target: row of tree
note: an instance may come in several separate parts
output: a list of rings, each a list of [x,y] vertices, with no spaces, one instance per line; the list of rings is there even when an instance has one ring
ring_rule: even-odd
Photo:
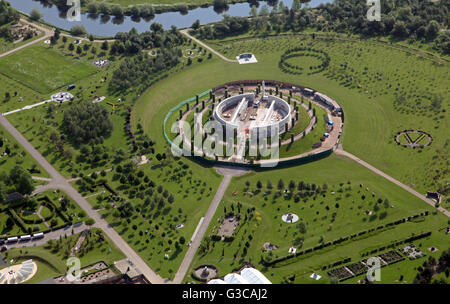
[[[150,80],[162,71],[166,71],[178,64],[179,60],[182,55],[181,50],[177,49],[161,49],[156,57],[152,57],[145,53],[142,53],[126,59],[120,64],[119,68],[114,71],[109,87],[113,91],[125,90],[132,87],[136,87]]]
[[[356,33],[365,36],[391,35],[396,38],[411,38],[423,41],[434,41],[436,49],[442,50],[446,54],[450,53],[450,32],[439,30],[448,28],[448,18],[450,7],[449,1],[393,0],[381,0],[381,21],[369,21],[367,17],[368,6],[365,1],[355,0],[337,0],[332,3],[324,4],[314,9],[302,9],[296,0],[290,10],[281,3],[275,4],[270,12],[266,4],[258,11],[255,5],[252,9],[251,13],[252,18],[224,16],[223,20],[213,25],[207,25],[196,30],[197,26],[193,25],[194,30],[204,39],[214,39],[241,34],[252,30],[260,32],[266,32],[301,31],[308,27],[321,31],[333,31],[345,33]]]

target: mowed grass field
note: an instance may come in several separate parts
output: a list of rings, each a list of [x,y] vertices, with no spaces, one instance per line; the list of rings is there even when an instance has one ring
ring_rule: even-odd
[[[60,87],[70,84],[86,77],[96,72],[97,68],[73,57],[61,53],[51,47],[43,45],[45,43],[39,43],[0,59],[0,69],[1,73],[27,86],[40,93],[47,93]]]
[[[0,148],[0,172],[8,173],[13,167],[18,166],[22,167],[26,170],[30,170],[34,167],[40,170],[40,173],[34,171],[31,175],[43,177],[48,177],[48,173],[27,153],[4,128],[0,125],[0,138],[3,144]],[[9,155],[4,155],[7,148],[11,151]]]
[[[230,58],[244,52],[253,52],[258,60],[258,64],[239,65],[235,63],[228,63],[216,57],[194,65],[156,84],[143,94],[134,107],[132,116],[135,126],[139,119],[148,135],[160,142],[164,140],[161,128],[164,117],[170,109],[182,101],[224,82],[249,79],[271,79],[290,82],[310,87],[324,93],[338,101],[345,111],[345,125],[342,141],[344,149],[352,153],[422,193],[432,190],[436,191],[448,182],[448,158],[449,149],[447,141],[449,98],[447,87],[450,78],[448,64],[444,62],[437,63],[431,60],[423,58],[372,40],[336,40],[312,39],[307,36],[287,37],[248,38],[243,40],[207,41],[210,45]],[[298,75],[283,73],[278,66],[279,58],[287,49],[302,45],[326,51],[331,59],[330,67],[323,72],[314,74],[305,73]],[[409,149],[398,146],[394,140],[394,135],[398,130],[417,129],[430,133],[433,137],[433,144],[423,149]],[[404,96],[406,101],[396,102],[396,94]],[[436,108],[432,107],[434,95],[442,102],[435,101]],[[315,58],[305,57],[308,61]]]
[[[325,279],[316,283],[328,282],[330,278],[319,267],[351,256],[353,262],[363,259],[361,253],[386,245],[393,241],[398,240],[427,231],[432,231],[434,246],[446,249],[448,236],[438,230],[447,226],[449,218],[435,211],[429,205],[367,169],[344,157],[333,155],[325,159],[297,167],[254,172],[233,179],[208,229],[207,234],[216,233],[220,223],[219,218],[224,216],[225,211],[237,213],[237,202],[241,203],[241,219],[233,242],[211,241],[205,254],[198,252],[191,266],[191,270],[201,265],[212,264],[218,267],[220,277],[241,266],[244,261],[249,261],[275,283],[281,283],[285,277],[294,274],[300,277],[304,274],[310,275],[315,270]],[[260,263],[264,243],[268,242],[280,248],[273,250],[273,258],[288,255],[288,249],[293,246],[304,250],[320,244],[321,240],[327,242],[423,212],[428,210],[431,214],[418,221],[412,221],[377,232],[369,236],[315,252],[307,257],[279,264],[273,267],[263,267]],[[292,198],[288,199],[284,194],[291,179],[297,186],[299,181],[320,186],[323,191],[325,183],[327,188],[323,194],[302,198],[297,202]],[[289,212],[297,214],[300,218],[297,223],[290,224],[282,222],[281,216]],[[255,208],[253,220],[242,221],[249,208]],[[277,187],[279,178],[283,180],[286,189],[279,191]],[[243,254],[245,242],[249,242],[247,254]],[[307,231],[302,231],[298,223],[304,223]],[[300,245],[295,243],[295,238],[304,238]],[[268,180],[272,183],[273,189],[266,187]],[[288,190],[294,194],[300,191],[296,188]],[[263,186],[258,192],[257,185],[258,180]],[[184,281],[192,281],[189,272]],[[315,283],[312,279],[302,283]],[[382,203],[376,203],[380,198]],[[387,206],[383,203],[387,199]]]

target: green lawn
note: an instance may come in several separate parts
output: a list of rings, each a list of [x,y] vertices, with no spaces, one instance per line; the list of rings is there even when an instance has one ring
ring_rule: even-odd
[[[89,65],[76,58],[69,55],[64,55],[41,42],[35,45],[31,46],[0,59],[0,69],[1,73],[41,93],[48,93],[61,87],[72,83],[84,78],[96,72],[97,68],[93,65]]]
[[[0,138],[3,144],[0,148],[0,168],[1,172],[9,172],[14,166],[18,165],[27,170],[34,169],[31,174],[35,176],[48,177],[47,172],[27,153],[4,128],[0,125]],[[3,155],[8,148],[10,152],[9,155]]]
[[[258,64],[242,65],[227,63],[215,57],[200,64],[196,64],[156,84],[142,95],[133,109],[132,118],[135,124],[139,119],[148,135],[160,142],[164,140],[160,127],[167,112],[180,102],[224,82],[242,79],[273,79],[308,86],[320,91],[337,100],[345,111],[345,125],[342,141],[344,149],[354,154],[378,168],[423,193],[432,189],[437,190],[448,182],[448,175],[443,170],[449,150],[446,141],[448,102],[447,82],[449,81],[449,69],[446,63],[437,64],[430,60],[392,48],[388,45],[371,40],[328,40],[300,36],[296,37],[268,37],[264,39],[250,39],[206,42],[230,58],[245,51],[254,53],[258,60]],[[282,72],[278,67],[279,58],[285,51],[302,43],[317,49],[322,49],[328,53],[331,59],[330,67],[322,73],[294,75]],[[431,134],[434,140],[432,145],[423,149],[409,149],[397,146],[393,136],[399,131],[410,128],[422,130]],[[406,102],[396,101],[395,93],[407,96]],[[443,98],[441,103],[430,100],[434,94]]]
[[[255,172],[233,179],[220,206],[206,234],[216,232],[220,224],[219,218],[226,212],[237,211],[237,202],[242,203],[241,219],[233,242],[223,242],[203,241],[204,250],[200,249],[191,265],[191,269],[206,264],[213,264],[219,268],[219,274],[223,275],[242,265],[242,261],[249,261],[257,268],[264,272],[275,283],[280,283],[286,276],[294,274],[300,276],[305,273],[311,274],[312,270],[320,270],[321,266],[337,261],[342,258],[351,257],[353,262],[363,259],[360,254],[374,248],[388,244],[394,240],[399,240],[429,230],[438,235],[436,246],[445,246],[445,235],[437,230],[446,226],[449,220],[440,213],[435,213],[431,207],[388,181],[347,159],[339,156],[332,156],[322,160],[293,168]],[[264,267],[259,263],[262,253],[261,248],[266,241],[280,247],[272,252],[274,258],[288,255],[288,249],[292,246],[303,249],[311,248],[323,242],[327,242],[422,212],[427,210],[431,212],[423,221],[409,222],[376,232],[369,236],[319,251],[306,257],[272,267]],[[297,202],[292,198],[285,197],[277,188],[279,178],[283,180],[286,190],[291,179],[297,184],[300,180],[311,185],[315,184],[323,189],[327,184],[327,190],[322,194],[301,198]],[[300,218],[297,223],[289,224],[281,222],[281,216],[289,212],[297,214]],[[252,219],[242,220],[249,215],[248,208],[256,208]],[[261,181],[263,188],[257,192],[256,181]],[[243,252],[246,242],[250,242],[247,253]],[[273,189],[267,189],[267,180],[272,183]],[[300,245],[294,242],[298,238],[304,238]],[[302,230],[300,223],[306,227],[306,231]],[[185,281],[190,281],[189,272]],[[292,193],[303,192],[296,189]],[[247,180],[250,184],[249,189],[246,185]],[[376,202],[381,198],[381,203]]]
[[[153,159],[150,164],[139,166],[134,176],[138,176],[139,184],[135,185],[124,184],[120,181],[121,175],[116,171],[107,173],[105,177],[98,177],[98,179],[106,179],[111,187],[117,192],[124,202],[129,201],[134,209],[130,216],[120,216],[118,210],[122,204],[118,199],[110,198],[109,192],[87,199],[97,209],[103,209],[99,211],[114,228],[140,255],[149,265],[153,269],[166,278],[173,278],[186,252],[188,243],[201,217],[205,215],[206,211],[214,196],[221,179],[218,174],[198,164],[184,160],[171,160],[166,164],[162,164]],[[91,193],[85,190],[81,182],[73,183],[85,197]],[[166,199],[163,205],[159,203],[165,192],[175,198],[172,203]],[[186,241],[177,251],[175,244],[182,236]],[[101,192],[103,188],[95,188],[92,193]],[[175,229],[176,224],[184,224],[183,228]],[[163,257],[168,253],[169,259]],[[144,175],[139,177],[140,170]],[[113,201],[117,208],[112,207]],[[150,182],[155,183],[152,187]]]

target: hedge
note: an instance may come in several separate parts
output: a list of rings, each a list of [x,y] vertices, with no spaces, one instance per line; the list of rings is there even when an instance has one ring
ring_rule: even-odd
[[[352,236],[341,237],[331,242],[328,242],[324,244],[318,245],[312,248],[309,248],[303,251],[300,251],[294,254],[290,254],[270,261],[266,261],[262,256],[261,263],[265,266],[272,266],[280,262],[305,254],[328,247],[331,245],[336,245],[353,238],[381,229],[382,226],[378,226],[377,229],[373,228],[350,235]],[[383,227],[387,227],[393,225],[397,225],[401,223],[404,223],[410,219],[416,216],[425,216],[429,214],[428,210],[417,215],[411,216],[387,224]],[[412,236],[410,239],[414,240]],[[421,236],[420,238],[425,236]],[[431,232],[428,233],[431,234]]]

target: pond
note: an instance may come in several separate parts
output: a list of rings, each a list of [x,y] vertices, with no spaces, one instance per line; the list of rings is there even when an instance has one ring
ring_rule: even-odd
[[[193,9],[183,14],[179,12],[167,12],[155,15],[155,17],[150,19],[134,18],[128,16],[120,17],[95,15],[84,13],[81,16],[81,21],[70,21],[66,19],[66,13],[59,11],[55,5],[45,5],[38,1],[34,0],[8,0],[14,8],[22,12],[29,14],[34,7],[41,12],[43,16],[42,20],[65,30],[69,30],[75,25],[83,25],[89,33],[98,36],[113,36],[119,32],[127,32],[134,27],[140,33],[149,30],[151,23],[156,22],[162,24],[165,29],[169,29],[172,25],[178,28],[185,28],[191,26],[196,20],[200,20],[200,24],[205,24],[219,21],[223,19],[223,14],[227,14],[231,16],[249,16],[251,10],[250,3],[242,3],[230,4],[225,11],[217,12],[213,6]],[[311,0],[308,5],[310,7],[315,7],[323,3],[330,3],[334,0]],[[293,0],[282,0],[286,7],[291,7]],[[259,8],[268,3],[265,1],[259,1]]]

